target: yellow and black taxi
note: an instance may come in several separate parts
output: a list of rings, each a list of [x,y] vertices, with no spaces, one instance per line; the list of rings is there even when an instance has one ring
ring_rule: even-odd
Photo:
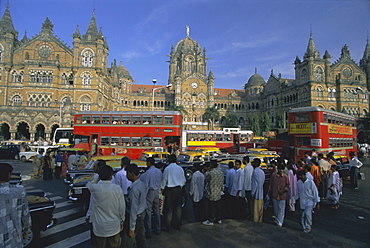
[[[190,151],[182,153],[181,152],[177,158],[177,164],[183,168],[185,173],[186,180],[190,180],[193,174],[193,166],[195,163],[199,164],[203,164],[206,162],[210,162],[211,156],[207,153],[205,153],[201,151],[197,151],[193,150],[195,151]]]

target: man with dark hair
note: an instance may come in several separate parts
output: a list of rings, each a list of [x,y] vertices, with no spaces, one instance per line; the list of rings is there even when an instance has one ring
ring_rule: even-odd
[[[191,179],[190,185],[190,189],[189,194],[192,200],[193,210],[194,216],[196,221],[204,221],[204,201],[203,197],[204,189],[204,179],[205,179],[204,175],[201,171],[201,167],[199,163],[197,163],[193,165],[193,170],[196,170],[195,171]]]
[[[271,177],[270,187],[271,197],[272,195],[274,209],[275,223],[280,227],[283,225],[285,213],[286,197],[286,193],[288,192],[290,185],[289,179],[287,175],[283,173],[285,169],[285,165],[283,164],[278,164],[277,170],[278,171],[273,173]]]
[[[221,218],[221,206],[220,202],[221,198],[221,193],[223,190],[224,176],[222,172],[217,168],[219,163],[215,160],[211,160],[211,167],[210,171],[206,174],[205,179],[205,188],[204,195],[207,200],[208,206],[208,213],[207,220],[201,223],[205,225],[213,226],[215,222],[216,223],[220,224],[222,223]]]
[[[239,219],[243,219],[245,216],[245,188],[244,183],[245,179],[244,172],[241,168],[241,161],[239,160],[235,160],[235,175],[230,194],[232,196],[233,208],[233,217]]]
[[[304,151],[305,163],[308,164],[309,164],[311,159],[311,158],[309,154],[310,153],[306,151],[305,153]]]
[[[308,180],[306,176],[306,172],[304,171],[298,171],[297,175],[300,180],[297,183],[297,193],[295,197],[296,200],[300,198],[300,206],[302,210],[302,214],[301,221],[304,233],[308,233],[311,231],[312,219],[312,211],[316,204],[320,202],[320,200],[316,186],[312,180]]]
[[[104,165],[100,167],[98,172],[100,181],[89,181],[86,186],[89,190],[92,196],[91,199],[91,220],[93,232],[91,233],[93,246],[94,248],[107,247],[119,247],[120,233],[123,227],[123,223],[125,219],[125,200],[121,188],[111,182],[113,170],[109,165]]]
[[[324,157],[322,153],[319,153],[318,156],[318,164],[321,174],[321,181],[320,185],[319,190],[320,197],[323,197],[325,200],[327,196],[327,195],[329,172],[331,168],[331,164],[328,161],[324,160]]]
[[[263,212],[264,198],[264,194],[263,189],[265,178],[265,174],[260,167],[261,161],[259,158],[254,158],[252,165],[254,168],[252,175],[251,190],[251,194],[253,198],[253,216],[254,222],[262,222]]]
[[[0,223],[0,233],[1,237],[0,242],[0,247],[23,247],[22,239],[28,235],[28,230],[31,229],[31,218],[29,212],[27,199],[25,190],[23,186],[19,185],[10,185],[9,182],[13,168],[10,164],[6,163],[0,163],[0,210],[1,214]]]
[[[146,214],[147,204],[147,188],[143,181],[139,180],[139,174],[140,170],[136,164],[130,163],[132,164],[127,165],[125,169],[127,173],[127,179],[131,181],[132,183],[128,190],[128,204],[126,210],[126,215],[125,228],[124,232],[123,241],[120,247],[129,248],[133,248],[136,241],[136,248],[144,248],[148,247],[145,235],[144,219]]]
[[[350,175],[351,187],[352,187],[357,190],[359,189],[358,178],[358,171],[361,166],[362,168],[363,163],[360,161],[358,159],[355,155],[355,153],[356,152],[352,151],[349,153],[350,159],[349,163],[350,165]]]
[[[182,188],[186,182],[184,171],[180,166],[176,164],[177,159],[175,154],[171,154],[168,158],[169,164],[165,169],[163,173],[161,186],[162,192],[165,197],[164,204],[164,217],[165,231],[169,232],[171,227],[179,231],[181,227],[181,215],[182,211],[181,207],[182,199]]]
[[[148,168],[146,172],[140,176],[140,180],[144,182],[148,190],[146,200],[147,198],[147,206],[145,220],[145,231],[146,237],[151,238],[152,226],[154,227],[154,233],[158,235],[161,229],[160,217],[159,206],[159,192],[161,184],[162,176],[162,171],[155,167],[155,161],[153,157],[147,157],[146,163]],[[152,223],[152,212],[153,214],[153,226]]]
[[[129,165],[131,161],[129,157],[125,156],[121,158],[121,170],[117,172],[114,178],[113,182],[121,187],[122,190],[124,195],[127,196],[128,192],[127,190],[129,186],[130,188],[131,183],[132,182],[127,179],[126,174],[127,174],[125,169],[127,165]]]
[[[247,219],[248,219],[252,216],[253,212],[253,200],[251,194],[251,183],[253,171],[254,170],[252,165],[250,164],[250,160],[248,156],[244,156],[246,157],[243,157],[243,163],[245,164],[244,171],[244,177],[245,175],[244,182],[245,192],[245,196],[247,200],[248,211],[247,214]]]

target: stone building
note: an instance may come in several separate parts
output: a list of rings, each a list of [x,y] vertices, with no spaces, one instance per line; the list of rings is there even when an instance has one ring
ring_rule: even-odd
[[[206,49],[201,47],[190,35],[189,27],[186,28],[185,38],[181,40],[170,50],[168,87],[135,83],[129,72],[120,62],[119,66],[115,60],[108,66],[108,55],[109,47],[101,29],[98,31],[94,13],[85,34],[81,34],[78,25],[74,34],[71,48],[54,34],[52,22],[47,18],[41,26],[41,32],[30,39],[25,33],[20,40],[7,7],[0,21],[0,139],[24,139],[37,140],[41,138],[49,140],[56,127],[72,127],[73,114],[82,110],[86,111],[165,110],[171,110],[181,105],[183,111],[184,129],[206,129],[210,126],[202,119],[207,107],[216,107],[220,115],[220,120],[215,120],[214,127],[217,129],[231,125],[238,126],[243,129],[250,129],[253,121],[261,117],[262,113],[267,114],[271,122],[271,129],[286,128],[287,113],[290,108],[306,106],[318,106],[362,117],[369,113],[368,91],[370,83],[370,45],[368,40],[360,65],[352,60],[347,45],[343,46],[340,58],[332,64],[328,50],[321,59],[311,34],[302,60],[297,56],[294,62],[295,68],[295,79],[285,79],[280,74],[276,76],[272,70],[267,82],[256,72],[251,76],[243,89],[222,89],[214,87],[216,78],[212,70],[207,71],[207,62]]]

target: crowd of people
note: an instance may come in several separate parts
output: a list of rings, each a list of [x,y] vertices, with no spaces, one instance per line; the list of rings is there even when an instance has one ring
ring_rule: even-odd
[[[311,232],[313,211],[320,208],[320,202],[326,201],[327,205],[334,209],[339,209],[339,200],[342,193],[342,182],[332,153],[327,154],[326,158],[321,154],[307,153],[298,163],[280,158],[271,162],[272,169],[269,174],[261,168],[261,161],[258,157],[250,161],[248,155],[241,160],[230,161],[226,176],[219,168],[219,161],[215,160],[201,164],[193,164],[194,173],[190,182],[189,192],[186,192],[186,181],[183,168],[176,163],[177,158],[175,153],[168,156],[168,166],[162,163],[156,164],[153,157],[148,157],[146,161],[147,169],[141,174],[140,168],[126,156],[121,158],[121,170],[114,174],[113,169],[102,160],[93,163],[94,177],[86,186],[91,194],[86,220],[91,226],[91,240],[93,247],[148,247],[147,239],[164,231],[181,230],[182,204],[183,196],[189,194],[192,203],[195,220],[207,226],[221,224],[224,217],[262,222],[264,213],[269,205],[273,206],[273,221],[278,227],[283,227],[286,209],[295,212],[297,200],[302,211],[301,220],[303,232]],[[36,172],[40,172],[39,168],[42,167],[43,180],[64,177],[67,169],[85,168],[91,158],[88,152],[82,151],[78,154],[73,151],[65,152],[48,150],[45,155],[39,154],[35,159]],[[354,189],[358,189],[358,169],[363,165],[352,151],[350,155],[351,177],[351,184]],[[1,165],[0,182],[0,189],[7,189],[12,168],[6,165]],[[14,193],[20,196],[22,204],[17,209],[5,211],[23,211],[27,204],[24,200],[24,189],[14,189]],[[29,228],[29,217],[25,213],[22,222],[22,227]],[[18,231],[18,236],[26,235],[26,230],[15,226],[13,232]]]

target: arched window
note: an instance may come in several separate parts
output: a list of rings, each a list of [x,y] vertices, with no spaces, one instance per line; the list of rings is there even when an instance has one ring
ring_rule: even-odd
[[[82,80],[82,84],[85,85],[90,85],[91,83],[91,74],[86,72],[83,74]]]
[[[93,65],[93,56],[94,56],[92,51],[90,50],[85,50],[82,55],[82,66],[85,67],[92,67]]]
[[[66,74],[67,73],[63,73],[61,77],[62,81],[62,84],[67,84],[68,82],[68,78]]]
[[[13,96],[12,100],[13,106],[21,106],[22,102],[21,97],[18,95],[14,95],[16,96]]]
[[[320,86],[319,85],[316,89],[316,95],[318,98],[322,98],[323,96],[323,88]]]

